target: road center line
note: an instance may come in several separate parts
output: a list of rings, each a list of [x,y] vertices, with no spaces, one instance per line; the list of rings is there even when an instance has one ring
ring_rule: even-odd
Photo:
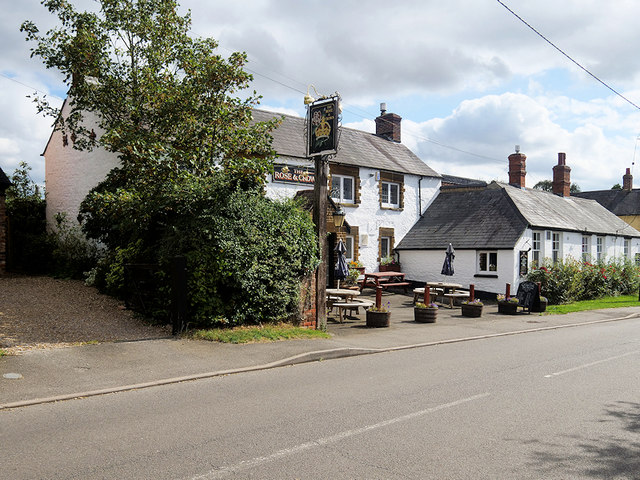
[[[490,395],[489,393],[483,393],[436,406],[384,421],[378,423],[344,431],[334,435],[317,439],[288,448],[280,450],[269,455],[258,457],[235,464],[210,471],[204,474],[192,477],[188,480],[204,480],[221,478],[239,471],[256,467],[262,464],[274,461],[278,459],[320,446],[326,445],[338,442],[353,436],[361,434],[432,413],[484,398]]]
[[[586,364],[581,365],[568,369],[550,374],[545,376],[545,378],[550,378],[568,373],[579,370],[587,368],[593,366],[611,361],[640,353],[640,351],[633,351],[635,352],[630,352],[620,355],[612,357],[607,358]]]

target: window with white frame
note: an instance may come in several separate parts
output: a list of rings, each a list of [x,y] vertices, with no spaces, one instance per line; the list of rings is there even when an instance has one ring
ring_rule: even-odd
[[[553,232],[552,235],[552,260],[554,264],[558,262],[561,258],[561,234]]]
[[[384,237],[380,237],[380,254],[381,258],[383,258],[391,256],[392,242],[392,241],[391,237],[383,236]]]
[[[477,251],[477,273],[497,273],[497,251]]]
[[[398,183],[386,182],[381,182],[381,206],[388,208],[399,208],[400,202],[400,186]]]
[[[346,236],[345,241],[346,252],[345,255],[347,262],[353,261],[354,259],[354,237],[352,236]]]
[[[629,259],[630,258],[631,244],[631,240],[629,239],[624,239],[624,247],[623,245],[624,250],[623,250],[625,259]]]
[[[533,232],[532,237],[533,242],[532,251],[532,259],[535,264],[539,266],[542,258],[542,248],[541,250],[542,242],[542,232]]]
[[[590,261],[591,253],[591,236],[589,235],[582,235],[582,251],[581,249],[583,263],[584,262],[588,262]]]
[[[604,237],[600,236],[597,237],[596,250],[596,257],[598,262],[602,261],[604,258]]]
[[[339,175],[332,175],[331,180],[331,198],[332,198],[340,203],[354,203],[354,183],[355,185],[354,177]]]

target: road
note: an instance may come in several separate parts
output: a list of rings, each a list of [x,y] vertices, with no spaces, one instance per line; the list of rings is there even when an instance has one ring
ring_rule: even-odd
[[[296,479],[541,479],[640,478],[640,323],[637,319],[313,363],[0,412],[0,479],[206,479],[227,478]]]

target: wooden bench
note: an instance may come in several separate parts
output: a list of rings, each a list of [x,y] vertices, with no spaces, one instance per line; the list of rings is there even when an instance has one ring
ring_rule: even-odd
[[[352,314],[358,315],[360,306],[365,309],[365,310],[373,306],[373,302],[364,300],[360,301],[355,300],[350,302],[333,302],[332,307],[338,308],[339,316],[339,322],[343,324],[343,315],[344,310],[349,310],[350,315],[354,315]]]
[[[411,283],[409,282],[396,282],[382,283],[381,281],[380,285],[384,290],[388,287],[403,287],[405,294],[407,291],[407,287],[411,285]]]
[[[467,291],[463,291],[459,290],[451,293],[446,293],[442,296],[449,299],[449,308],[453,308],[454,303],[454,299],[467,299],[470,297],[470,293]]]
[[[424,298],[424,289],[425,288],[421,287],[420,288],[416,288],[413,290],[414,298],[413,302],[414,304],[422,301]],[[437,288],[430,288],[430,293],[433,297],[434,301],[438,296],[442,296],[443,292],[443,289]]]

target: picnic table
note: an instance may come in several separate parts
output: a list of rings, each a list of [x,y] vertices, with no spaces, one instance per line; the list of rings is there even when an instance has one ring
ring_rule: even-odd
[[[435,295],[436,297],[440,295],[443,299],[448,299],[449,303],[449,308],[453,308],[454,301],[456,298],[461,299],[468,299],[470,295],[469,291],[461,290],[462,285],[460,284],[449,282],[426,282],[426,284]],[[414,303],[418,301],[419,296],[424,295],[424,288],[416,288],[414,291]]]
[[[390,271],[386,272],[378,272],[364,273],[364,278],[360,286],[360,291],[367,287],[377,289],[379,286],[385,289],[392,286],[400,286],[404,287],[405,292],[410,283],[405,281],[405,273],[399,272]]]

